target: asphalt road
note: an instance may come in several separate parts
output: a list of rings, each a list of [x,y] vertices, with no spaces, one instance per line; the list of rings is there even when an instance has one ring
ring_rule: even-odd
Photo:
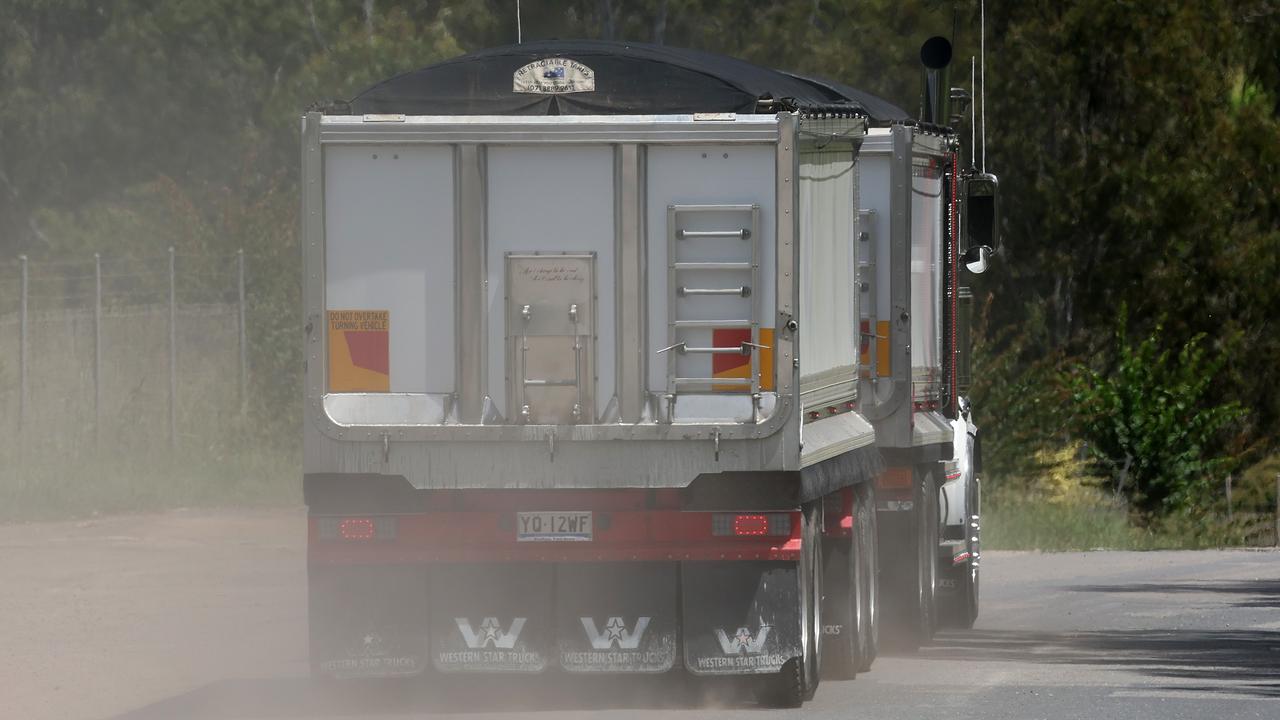
[[[614,681],[478,677],[360,687],[315,685],[305,678],[305,581],[302,513],[176,513],[75,523],[0,526],[0,636],[7,646],[0,656],[0,717],[146,720],[161,718],[465,718],[734,716],[758,710],[730,686],[705,686],[659,678],[628,678]],[[1202,552],[1034,554],[989,552],[984,559],[982,615],[973,631],[945,632],[917,655],[881,657],[872,671],[851,682],[826,682],[804,709],[774,714],[810,718],[1160,718],[1280,718],[1280,552],[1244,551]]]

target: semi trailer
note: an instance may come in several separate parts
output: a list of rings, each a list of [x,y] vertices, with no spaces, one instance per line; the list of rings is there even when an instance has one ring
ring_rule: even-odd
[[[847,678],[870,667],[877,651],[881,607],[892,607],[908,644],[928,637],[942,604],[969,603],[955,617],[976,615],[977,520],[972,426],[960,392],[964,336],[959,267],[985,263],[991,246],[978,222],[961,247],[960,208],[994,203],[994,178],[963,170],[946,113],[920,122],[880,99],[834,82],[790,74],[707,53],[609,41],[550,41],[485,50],[391,78],[345,102],[323,105],[302,120],[302,227],[305,313],[304,490],[308,511],[310,653],[315,674],[343,679],[442,673],[668,673],[740,677],[764,704],[793,706],[812,696],[821,677]]]

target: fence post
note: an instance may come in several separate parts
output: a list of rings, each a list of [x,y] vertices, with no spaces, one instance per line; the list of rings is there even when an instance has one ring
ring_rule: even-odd
[[[1276,478],[1276,490],[1275,513],[1275,546],[1280,548],[1280,473],[1277,473]]]
[[[28,355],[29,333],[28,306],[28,292],[29,288],[28,259],[26,255],[19,256],[21,274],[20,287],[20,322],[19,353],[19,432],[25,432],[27,425],[28,399]]]
[[[1233,511],[1232,486],[1233,478],[1231,474],[1227,474],[1225,481],[1225,489],[1227,508],[1228,521],[1229,523],[1233,521]]]
[[[94,253],[95,267],[94,343],[94,366],[93,371],[94,393],[94,428],[95,452],[101,452],[101,419],[102,375],[102,285],[101,258],[99,253]]]
[[[239,391],[240,409],[242,414],[246,411],[248,392],[247,386],[248,374],[248,361],[246,315],[245,264],[245,256],[242,248],[237,253],[238,279],[238,331],[239,353]]]
[[[169,382],[168,405],[168,433],[169,447],[171,451],[176,449],[176,375],[177,370],[176,343],[176,286],[175,263],[175,249],[171,246],[168,251],[169,255]]]

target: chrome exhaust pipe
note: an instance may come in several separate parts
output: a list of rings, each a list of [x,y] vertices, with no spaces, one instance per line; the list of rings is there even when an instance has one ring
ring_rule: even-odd
[[[949,80],[949,67],[952,57],[952,45],[945,37],[934,36],[924,42],[920,51],[920,58],[923,65],[920,122],[940,126],[948,126],[951,121],[950,107],[951,91]]]

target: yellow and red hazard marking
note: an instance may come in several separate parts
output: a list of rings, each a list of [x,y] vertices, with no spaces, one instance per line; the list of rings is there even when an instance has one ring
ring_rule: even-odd
[[[892,373],[892,359],[889,342],[890,325],[888,321],[877,321],[874,336],[871,331],[871,325],[869,320],[862,320],[860,327],[861,334],[860,351],[860,364],[862,377],[871,377],[871,343],[873,339],[876,344],[876,359],[875,376],[882,377],[889,377]]]
[[[389,343],[389,310],[332,310],[328,312],[329,386],[330,392],[390,392]]]
[[[750,378],[752,359],[751,355],[726,354],[711,355],[713,378]],[[759,370],[760,374],[759,385],[762,391],[771,391],[774,387],[774,328],[760,328],[759,333],[759,344],[767,347],[754,350],[760,354]],[[712,343],[714,347],[741,347],[744,342],[751,342],[751,330],[747,328],[727,328],[712,330]],[[727,392],[742,392],[749,390],[740,385],[726,384],[713,386],[713,390]]]

